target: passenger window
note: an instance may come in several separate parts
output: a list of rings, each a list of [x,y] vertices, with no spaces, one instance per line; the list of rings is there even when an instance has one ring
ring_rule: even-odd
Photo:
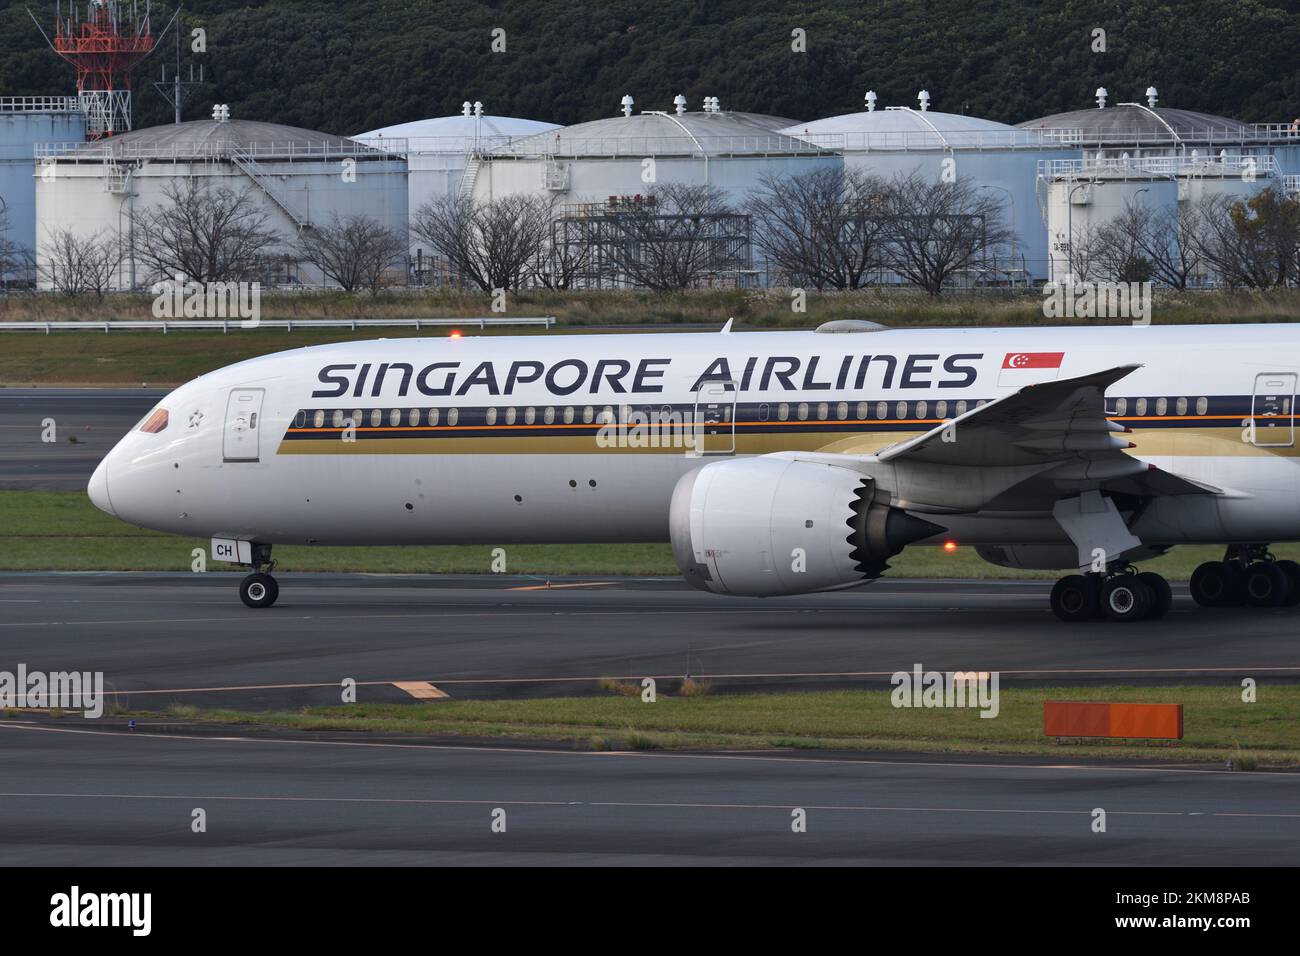
[[[941,400],[937,402],[935,413],[937,418],[942,419],[947,419],[947,400]]]
[[[592,406],[586,406],[583,411],[583,423],[592,423],[594,416],[594,410]]]
[[[555,418],[555,407],[548,406],[544,412],[544,423],[549,424],[553,423]]]
[[[1208,401],[1206,397],[1199,397],[1196,402],[1196,414],[1202,416],[1206,415],[1208,410]]]
[[[459,412],[457,408],[452,408],[447,411],[447,423],[449,426],[453,426],[457,425],[459,417]]]
[[[915,417],[919,419],[923,419],[927,418],[928,404],[925,400],[917,401],[915,413]]]
[[[486,412],[486,424],[490,426],[496,424],[498,413],[498,409],[495,407],[489,407]]]
[[[838,420],[846,420],[848,416],[848,402],[838,402],[836,410]]]
[[[575,409],[571,406],[565,406],[563,414],[563,419],[564,423],[569,424],[573,423],[575,416]]]
[[[797,416],[800,421],[806,421],[808,417],[809,409],[808,403],[804,402],[798,404],[797,411]]]
[[[314,415],[313,420],[313,427],[320,429],[324,426],[325,418],[325,410],[317,410]]]
[[[856,416],[858,420],[864,420],[868,417],[869,409],[869,404],[866,402],[858,402],[856,408]]]
[[[887,402],[879,401],[876,407],[876,417],[879,419],[884,420],[888,418],[888,406]]]
[[[371,410],[370,421],[371,427],[378,427],[382,424],[383,416],[382,410],[378,409]]]
[[[956,404],[956,415],[959,416],[966,413],[967,409],[967,402],[964,400],[958,400]]]
[[[390,426],[398,426],[401,424],[402,414],[400,409],[392,409],[389,418],[389,422]]]
[[[760,403],[758,410],[758,421],[762,421],[764,422],[768,420],[770,412],[770,406],[766,403]]]
[[[827,421],[829,414],[829,408],[828,403],[823,402],[818,404],[817,409],[817,420],[822,421]]]
[[[1179,397],[1176,402],[1176,407],[1175,411],[1178,416],[1185,416],[1188,408],[1188,400],[1184,397]]]
[[[613,424],[615,421],[613,407],[606,405],[600,414],[600,424]]]
[[[1127,414],[1127,398],[1120,398],[1116,400],[1115,407],[1115,414],[1118,416],[1123,416]]]
[[[896,418],[899,420],[903,420],[907,418],[907,403],[903,401],[899,401],[896,405]]]
[[[344,412],[340,409],[336,409],[333,414],[332,419],[332,426],[335,428],[340,428],[344,427]]]
[[[1157,399],[1155,407],[1157,416],[1163,416],[1167,413],[1168,403],[1166,398],[1162,397]]]
[[[508,407],[505,412],[505,422],[507,425],[511,425],[515,424],[517,413],[516,407]]]
[[[1147,411],[1147,398],[1138,398],[1135,403],[1135,414],[1138,416],[1145,416]]]
[[[530,406],[525,409],[524,418],[525,424],[532,425],[535,421],[535,408]]]
[[[437,408],[432,408],[428,410],[427,422],[429,426],[437,426],[440,419],[440,410]]]
[[[778,406],[778,419],[781,421],[786,421],[789,417],[789,407],[788,403],[780,403]]]
[[[408,425],[411,427],[415,427],[419,425],[420,419],[420,410],[413,408],[409,410],[408,421]]]

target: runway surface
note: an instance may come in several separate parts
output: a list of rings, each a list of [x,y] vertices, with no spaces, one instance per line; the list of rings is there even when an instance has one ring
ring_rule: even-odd
[[[1295,639],[1300,612],[1289,609],[1200,609],[1176,585],[1174,610],[1162,621],[1125,625],[1102,622],[1064,626],[1048,611],[1049,582],[884,581],[854,591],[767,600],[722,598],[664,579],[555,579],[550,589],[539,579],[496,576],[395,576],[282,574],[280,603],[261,612],[244,608],[236,594],[237,574],[113,573],[0,573],[0,669],[101,670],[125,707],[160,711],[173,702],[258,709],[337,703],[342,679],[356,680],[360,700],[409,700],[394,681],[428,681],[455,698],[545,696],[597,693],[599,677],[709,678],[719,691],[824,686],[888,686],[888,675],[919,663],[929,670],[1000,670],[1003,683],[1096,683],[1300,679],[1300,656]]]
[[[148,412],[167,393],[168,389],[95,389],[0,387],[0,490],[84,490],[93,469],[114,444]],[[52,442],[42,441],[48,418],[56,424]]]
[[[980,865],[984,864],[1293,865],[1300,861],[1299,775],[1097,766],[1061,767],[993,760],[949,761],[819,755],[607,753],[252,736],[200,736],[192,732],[71,731],[0,721],[0,764],[14,769],[0,785],[0,865],[298,864],[779,864]],[[806,833],[791,830],[796,807],[806,812]],[[196,808],[205,813],[206,833],[190,829]],[[504,811],[505,832],[492,832],[493,811]],[[1106,813],[1104,833],[1093,832],[1094,809]]]

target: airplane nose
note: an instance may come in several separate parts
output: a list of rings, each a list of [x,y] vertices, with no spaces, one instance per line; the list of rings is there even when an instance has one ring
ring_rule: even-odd
[[[109,456],[104,457],[94,471],[90,479],[87,490],[88,495],[94,505],[101,510],[111,515],[115,515],[108,489],[108,460]]]

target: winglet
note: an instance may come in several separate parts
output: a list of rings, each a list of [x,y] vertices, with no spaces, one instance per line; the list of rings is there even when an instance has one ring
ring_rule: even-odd
[[[732,330],[732,325],[734,321],[734,317],[730,317],[720,330],[720,334],[730,334]]]

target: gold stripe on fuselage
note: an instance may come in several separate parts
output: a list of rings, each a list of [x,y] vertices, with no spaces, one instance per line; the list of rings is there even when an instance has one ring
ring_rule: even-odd
[[[574,429],[573,425],[531,426],[531,433],[496,436],[457,436],[457,432],[483,432],[484,426],[444,426],[433,428],[357,428],[357,441],[342,441],[334,429],[292,429],[297,434],[324,432],[336,437],[302,438],[281,441],[278,455],[436,455],[495,454],[500,455],[683,454],[692,450],[669,432],[638,436],[634,427],[612,432],[613,442],[598,443],[596,428],[586,435],[550,435],[547,430]],[[941,421],[915,420],[896,423],[923,425],[919,430],[866,430],[848,433],[806,429],[808,425],[843,425],[843,422],[737,423],[734,446],[735,454],[754,455],[783,451],[816,451],[845,454],[872,454],[887,446],[917,437]],[[1295,446],[1257,446],[1244,441],[1242,426],[1178,427],[1140,427],[1124,436],[1136,446],[1131,452],[1143,456],[1201,457],[1298,456]],[[705,453],[730,450],[730,434],[705,434],[702,447]],[[365,438],[365,432],[399,433],[404,430],[426,432],[424,437]],[[1116,418],[1115,422],[1164,420],[1179,421],[1196,420],[1196,415],[1160,418]],[[760,426],[781,431],[747,432],[747,428]],[[437,437],[426,437],[430,429],[442,433]]]

